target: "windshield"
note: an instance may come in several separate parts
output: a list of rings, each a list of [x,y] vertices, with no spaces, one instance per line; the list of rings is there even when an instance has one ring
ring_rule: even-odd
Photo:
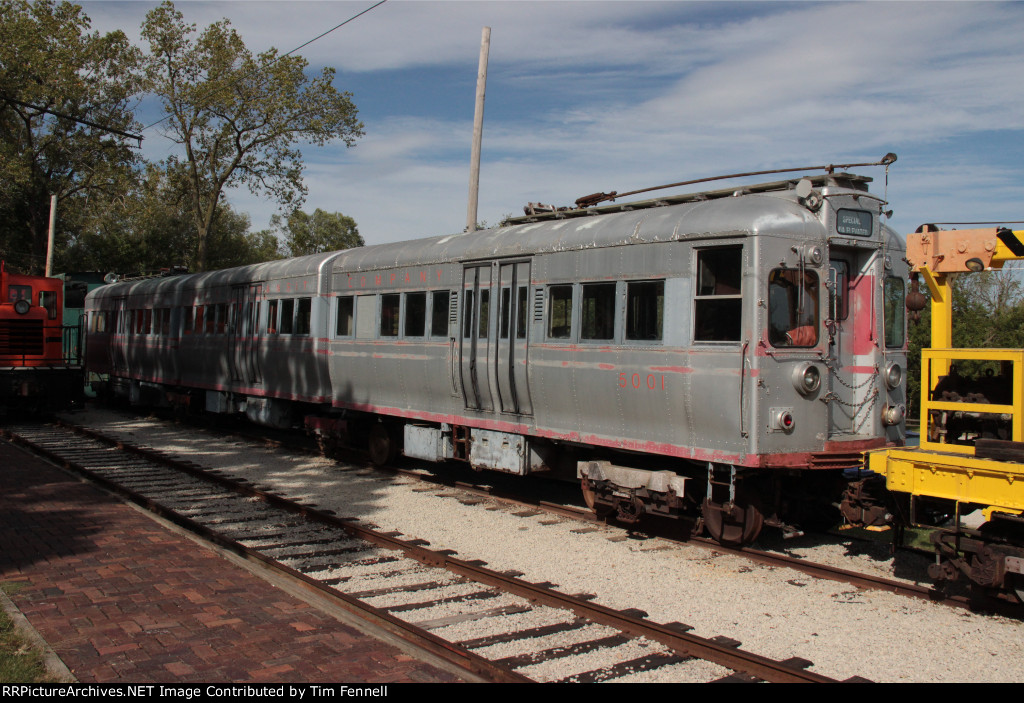
[[[814,347],[818,341],[818,304],[819,286],[817,273],[809,270],[783,269],[772,270],[769,279],[769,342],[776,347]]]

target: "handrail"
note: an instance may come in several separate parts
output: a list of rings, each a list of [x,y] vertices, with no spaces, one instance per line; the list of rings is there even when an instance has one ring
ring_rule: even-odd
[[[929,438],[939,434],[932,431],[937,417],[943,412],[962,412],[995,415],[1009,415],[1011,422],[1011,440],[1017,442],[1024,441],[1024,355],[1024,349],[927,349],[922,349],[921,388],[921,435],[920,448],[928,450],[955,453],[974,456],[973,445],[957,444],[950,441],[933,441]],[[1012,363],[1011,380],[1012,400],[1010,404],[942,401],[933,399],[934,386],[931,382],[933,361],[948,368],[953,361],[987,361]],[[944,438],[955,440],[959,438]]]

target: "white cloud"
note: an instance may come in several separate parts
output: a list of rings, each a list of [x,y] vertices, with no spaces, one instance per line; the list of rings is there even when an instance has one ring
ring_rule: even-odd
[[[592,191],[633,188],[733,171],[876,159],[891,149],[902,157],[891,171],[890,195],[898,227],[911,227],[955,209],[1008,212],[1020,208],[1024,83],[1018,76],[1024,63],[1024,5],[1017,3],[798,3],[794,4],[574,2],[390,2],[299,52],[314,63],[338,66],[343,86],[346,72],[415,70],[428,81],[433,72],[465,72],[469,84],[475,75],[481,26],[492,25],[491,68],[484,139],[480,217],[493,222],[533,199],[563,204]],[[355,217],[367,242],[389,241],[461,230],[464,226],[472,114],[448,120],[435,107],[447,92],[443,84],[420,106],[404,103],[392,116],[374,119],[355,149],[305,149],[310,195],[305,209],[339,210]],[[188,20],[203,25],[227,14],[252,48],[291,48],[370,5],[366,2],[294,2],[178,3]],[[136,27],[149,3],[84,4],[92,18]],[[274,207],[242,193],[232,193],[231,203],[252,213],[254,226],[262,226]],[[520,105],[511,113],[497,108],[542,87],[543,106]],[[387,105],[384,85],[377,103]]]

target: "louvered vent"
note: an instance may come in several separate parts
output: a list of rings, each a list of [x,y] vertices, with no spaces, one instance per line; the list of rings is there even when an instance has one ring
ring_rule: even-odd
[[[43,320],[26,320],[10,319],[0,321],[0,356],[9,355],[19,356],[32,355],[40,356],[44,353]]]
[[[534,311],[534,322],[543,322],[544,306],[544,288],[537,288],[535,292]]]

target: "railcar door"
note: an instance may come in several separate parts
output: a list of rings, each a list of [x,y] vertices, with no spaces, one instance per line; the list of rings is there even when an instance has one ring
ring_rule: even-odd
[[[528,386],[527,363],[530,262],[501,263],[499,269],[499,326],[496,343],[496,354],[493,361],[498,389],[501,411],[526,415],[532,414],[532,405]]]
[[[233,317],[230,334],[231,354],[230,352],[232,381],[249,386],[262,383],[262,376],[259,364],[257,337],[260,306],[259,297],[262,288],[260,284],[244,286],[235,286],[233,293]]]
[[[468,265],[464,267],[462,306],[462,322],[460,334],[460,367],[461,385],[466,408],[490,411],[493,407],[488,361],[495,346],[492,341],[490,306],[491,295],[492,263]]]
[[[870,416],[874,387],[872,382],[876,374],[873,355],[876,345],[873,306],[874,277],[870,273],[872,251],[856,249],[834,249],[830,261],[829,357],[828,362],[830,368],[828,393],[829,437],[868,434],[873,430]]]
[[[127,357],[126,353],[127,337],[130,320],[126,310],[126,297],[122,297],[114,299],[113,318],[111,322],[111,342],[109,348],[111,369],[113,375],[125,375],[127,371]]]

